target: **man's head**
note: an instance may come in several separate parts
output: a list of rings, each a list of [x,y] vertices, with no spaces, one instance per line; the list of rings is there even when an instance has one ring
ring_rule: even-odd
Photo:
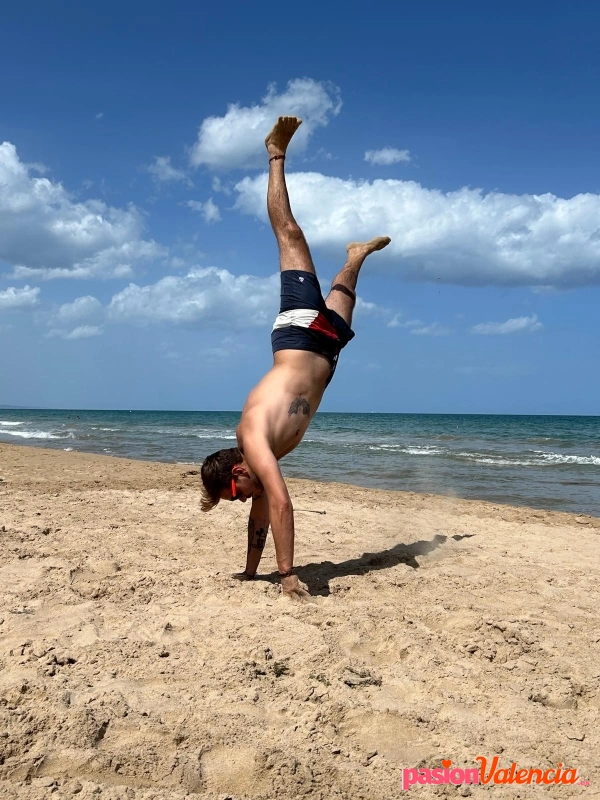
[[[248,467],[239,448],[231,448],[218,451],[208,456],[204,461],[201,468],[201,477],[204,486],[201,507],[203,511],[209,511],[218,504],[220,500],[240,500],[244,502],[250,497],[257,496],[262,490],[261,484]]]

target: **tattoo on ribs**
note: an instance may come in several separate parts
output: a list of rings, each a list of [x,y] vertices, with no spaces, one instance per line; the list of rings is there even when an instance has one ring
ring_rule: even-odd
[[[298,414],[300,410],[304,415],[310,415],[310,406],[306,399],[302,397],[298,396],[292,402],[289,409],[288,413],[288,417],[290,417],[294,414]]]

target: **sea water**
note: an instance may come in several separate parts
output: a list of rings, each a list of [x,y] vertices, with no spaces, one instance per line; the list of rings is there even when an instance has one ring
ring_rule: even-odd
[[[387,489],[426,492],[488,500],[501,503],[600,515],[600,417],[479,415],[317,413],[300,446],[281,461],[283,475]],[[205,456],[218,449],[236,446],[235,430],[240,412],[80,411],[76,410],[0,410],[0,441],[147,460],[200,464]]]

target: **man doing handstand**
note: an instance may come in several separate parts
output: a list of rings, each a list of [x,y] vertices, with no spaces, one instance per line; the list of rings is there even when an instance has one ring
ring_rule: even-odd
[[[248,548],[245,571],[234,576],[240,580],[253,579],[263,552],[269,524],[271,524],[283,594],[299,600],[306,595],[293,571],[294,545],[294,520],[292,503],[278,461],[300,443],[333,375],[340,350],[355,336],[350,327],[356,299],[355,289],[360,268],[368,255],[390,243],[389,237],[378,237],[366,243],[350,243],[347,247],[347,262],[333,281],[329,295],[323,299],[309,249],[302,231],[292,215],[284,174],[286,148],[302,121],[295,117],[280,117],[265,141],[269,157],[268,213],[279,248],[281,275],[281,306],[272,331],[273,366],[248,396],[237,430],[238,447],[219,451],[207,457],[201,468],[203,489],[202,509],[207,512],[222,500],[252,500],[248,529]]]

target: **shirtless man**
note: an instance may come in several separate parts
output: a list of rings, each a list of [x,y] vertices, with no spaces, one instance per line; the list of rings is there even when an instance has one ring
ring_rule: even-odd
[[[248,396],[237,431],[238,447],[219,451],[207,457],[202,466],[203,495],[202,508],[206,512],[223,500],[252,500],[248,529],[248,548],[245,571],[234,576],[241,581],[254,578],[261,558],[270,523],[272,530],[283,593],[293,599],[304,599],[307,595],[294,573],[294,519],[292,503],[278,461],[300,443],[334,373],[339,352],[355,336],[350,326],[356,300],[355,289],[360,268],[368,255],[390,243],[389,237],[378,237],[366,243],[350,243],[347,247],[347,262],[334,280],[328,297],[323,300],[310,252],[302,231],[292,216],[284,174],[284,161],[287,147],[302,121],[295,117],[280,117],[265,141],[269,157],[268,213],[279,248],[281,275],[281,309],[272,331],[273,366]]]

